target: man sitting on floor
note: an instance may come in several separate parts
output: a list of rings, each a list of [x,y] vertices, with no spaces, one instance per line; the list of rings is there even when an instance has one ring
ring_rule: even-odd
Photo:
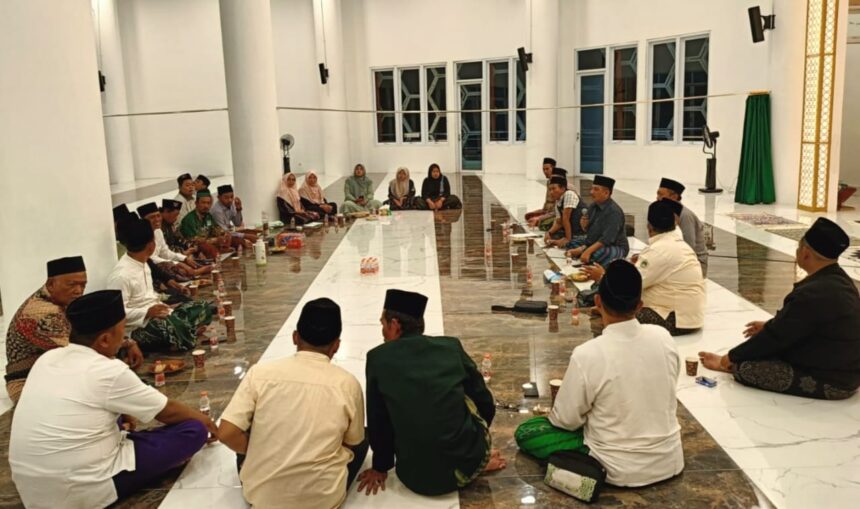
[[[553,174],[553,170],[556,166],[556,160],[549,157],[544,157],[542,164],[542,170],[545,177],[547,186],[545,202],[542,208],[526,213],[524,218],[531,227],[536,227],[545,221],[550,223],[549,219],[554,218],[554,209],[556,200],[552,198],[549,188],[550,180]]]
[[[679,474],[684,467],[680,428],[676,415],[676,386],[680,365],[680,359],[673,340],[666,330],[653,325],[642,325],[634,318],[641,305],[642,279],[637,269],[627,261],[617,260],[608,266],[595,301],[605,325],[602,335],[575,348],[549,418],[534,418],[522,424],[515,433],[518,445],[526,452],[542,459],[557,451],[572,450],[595,457],[607,471],[607,482],[616,486],[637,487],[659,482]]]
[[[198,192],[204,190],[208,191],[210,183],[211,183],[209,178],[202,174],[199,174],[196,178],[194,182],[195,192]]]
[[[211,267],[201,267],[194,260],[192,256],[171,250],[166,241],[162,230],[163,222],[160,210],[155,202],[150,202],[137,208],[138,215],[149,222],[154,232],[154,237],[156,245],[156,249],[151,259],[161,268],[172,274],[177,274],[190,278],[211,271]]]
[[[182,207],[182,203],[171,199],[163,199],[160,210],[162,219],[162,230],[164,237],[166,243],[170,249],[184,254],[187,256],[192,256],[198,251],[191,241],[184,240],[178,230],[179,222],[178,224],[179,212]]]
[[[191,458],[207,442],[207,432],[217,436],[217,428],[209,417],[167,397],[143,383],[133,371],[115,358],[123,341],[125,318],[121,293],[114,290],[105,290],[85,295],[70,303],[65,313],[71,325],[70,345],[44,353],[33,367],[12,420],[9,453],[11,476],[25,506],[29,508],[102,508],[146,486]],[[154,419],[169,425],[149,431],[134,432],[135,419],[146,423]]]
[[[222,185],[217,188],[218,198],[211,206],[210,213],[214,219],[217,225],[225,231],[231,232],[231,236],[236,239],[243,240],[247,243],[254,243],[257,239],[256,235],[244,229],[244,225],[242,213],[242,203],[240,199],[234,196],[234,191],[231,185]],[[234,229],[243,231],[232,231]]]
[[[155,250],[154,234],[150,225],[146,220],[134,219],[120,224],[121,240],[127,248],[127,253],[119,260],[108,278],[107,284],[109,288],[121,290],[128,320],[128,327],[131,331],[130,335],[145,350],[163,349],[176,350],[190,350],[196,347],[198,330],[211,322],[213,311],[211,304],[201,300],[186,302],[173,309],[163,303],[153,287],[153,276],[147,261]]]
[[[181,223],[182,219],[188,214],[192,212],[195,208],[195,182],[189,173],[185,173],[177,178],[179,189],[177,196],[174,199],[182,204],[177,221]]]
[[[17,403],[31,368],[39,357],[48,350],[68,345],[71,329],[65,314],[66,307],[74,300],[83,295],[87,282],[87,276],[83,258],[79,256],[51,260],[47,264],[47,281],[42,287],[26,300],[14,315],[7,329],[6,348],[7,363],[5,376],[7,392],[12,402]],[[142,363],[143,357],[134,340],[127,340],[123,346],[127,352],[126,360],[135,368]]]
[[[342,324],[339,306],[328,298],[309,301],[303,308],[292,339],[298,350],[295,356],[257,364],[248,371],[221,418],[219,437],[224,444],[245,457],[240,473],[245,498],[253,507],[302,507],[313,501],[314,507],[333,508],[340,506],[366,455],[368,447],[364,437],[364,402],[360,382],[342,368],[330,363],[339,347]]]
[[[204,190],[197,193],[195,210],[183,218],[179,227],[181,235],[186,239],[196,242],[200,250],[210,258],[218,257],[220,247],[228,247],[231,242],[230,234],[218,226],[210,212],[212,204],[212,197],[208,190]]]
[[[557,167],[554,172],[561,170],[561,174],[553,174],[549,182],[550,195],[555,200],[554,211],[554,221],[544,237],[545,243],[551,246],[563,247],[567,246],[575,235],[583,233],[580,225],[582,214],[580,210],[581,199],[578,194],[569,188],[565,170]]]
[[[838,258],[849,245],[849,237],[835,222],[819,217],[800,241],[796,255],[797,265],[808,273],[784,299],[783,307],[767,322],[748,323],[743,335],[749,339],[723,355],[700,351],[699,355],[705,368],[733,373],[738,382],[751,387],[808,398],[835,400],[850,398],[860,386],[860,297],[855,283],[838,264]]]
[[[684,241],[693,249],[702,268],[703,277],[707,277],[708,257],[703,224],[692,210],[681,205],[682,194],[686,186],[672,179],[662,178],[657,193],[657,200],[667,199],[677,203],[680,207],[680,221],[679,225]]]
[[[567,256],[578,257],[585,265],[594,262],[605,267],[614,260],[626,257],[629,250],[629,246],[625,230],[625,221],[624,212],[611,197],[616,180],[600,175],[595,175],[590,193],[595,202],[588,208],[587,215],[581,219],[581,227],[586,231],[586,235],[574,237],[568,245]]]
[[[483,472],[504,468],[506,464],[497,450],[492,449],[489,427],[495,414],[493,398],[476,366],[456,338],[425,336],[423,317],[428,298],[420,294],[398,290],[387,290],[381,321],[384,343],[367,353],[366,374],[368,435],[373,452],[372,469],[365,470],[359,477],[359,490],[375,494],[380,488],[384,489],[388,470],[396,466],[397,477],[407,488],[421,495],[440,495],[466,486]]]
[[[676,219],[673,202],[665,199],[650,204],[648,211],[648,223],[649,245],[636,258],[635,264],[643,280],[643,308],[635,315],[640,323],[658,325],[669,331],[672,336],[689,334],[703,327],[706,301],[705,287],[699,263],[693,251],[676,232]],[[596,281],[600,281],[604,271],[600,265],[582,267],[583,271]]]

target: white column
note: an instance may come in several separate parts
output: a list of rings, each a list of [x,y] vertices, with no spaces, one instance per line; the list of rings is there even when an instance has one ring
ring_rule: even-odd
[[[346,69],[344,56],[341,0],[313,0],[317,63],[327,62],[329,77],[326,85],[320,85],[320,108],[342,110],[346,108]],[[347,114],[336,112],[322,112],[322,125],[324,156],[324,170],[326,174],[343,175],[351,175],[352,169],[349,158],[349,144]]]
[[[106,78],[106,90],[101,95],[104,115],[128,113],[128,108],[120,29],[117,14],[116,0],[93,0],[97,25],[96,29],[100,58],[99,65]],[[125,116],[104,118],[104,123],[110,179],[111,184],[133,184],[135,180],[133,152],[129,119]]]
[[[527,73],[527,108],[556,108],[558,104],[559,36],[559,25],[560,13],[558,0],[528,0],[531,7],[531,47],[528,46],[529,40],[525,41],[527,52],[532,52],[534,56]],[[557,110],[530,111],[527,114],[527,158],[525,171],[530,175],[535,174],[540,168],[544,156],[555,157],[559,153],[557,143]],[[557,158],[559,166],[566,168],[571,174],[574,166],[573,162]]]
[[[275,195],[282,171],[279,143],[274,58],[270,5],[270,0],[220,0],[220,9],[230,133],[235,190],[237,195],[243,199],[245,222],[252,224],[260,221],[261,212],[266,210],[272,218],[277,218]]]
[[[82,254],[88,269],[88,291],[103,288],[106,277],[116,261],[107,160],[98,85],[93,19],[89,1],[26,0],[0,3],[0,187],[3,193],[3,210],[0,217],[0,285],[5,313],[10,316],[26,297],[46,280],[45,262],[53,258]]]

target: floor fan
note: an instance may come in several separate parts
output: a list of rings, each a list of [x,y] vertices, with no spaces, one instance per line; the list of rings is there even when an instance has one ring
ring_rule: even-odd
[[[706,178],[705,187],[698,190],[703,193],[721,193],[724,191],[716,187],[717,180],[716,177],[716,164],[717,166],[716,150],[717,140],[719,136],[719,131],[711,131],[706,124],[703,128],[703,152],[711,156],[706,161]]]

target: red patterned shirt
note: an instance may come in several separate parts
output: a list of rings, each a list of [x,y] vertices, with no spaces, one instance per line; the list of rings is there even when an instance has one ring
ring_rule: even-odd
[[[43,286],[25,301],[13,317],[8,327],[6,345],[7,358],[6,381],[25,378],[35,362],[45,351],[59,347],[68,345],[71,327],[64,313],[64,309],[51,301],[47,289]]]

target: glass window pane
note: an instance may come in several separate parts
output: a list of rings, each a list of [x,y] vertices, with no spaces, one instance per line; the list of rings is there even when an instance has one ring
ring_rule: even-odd
[[[637,48],[626,48],[613,50],[613,101],[617,105],[613,105],[613,140],[635,140],[636,128],[636,104],[617,104],[630,102],[635,103],[636,99],[637,73]]]
[[[489,90],[490,94],[489,98],[490,118],[490,141],[509,141],[509,112],[508,110],[510,102],[509,97],[510,88],[509,62],[495,62],[489,64]]]
[[[447,141],[447,118],[445,113],[433,113],[446,111],[446,68],[444,67],[431,67],[426,69],[426,85],[427,89],[426,93],[428,116],[428,141]]]
[[[401,102],[400,107],[402,112],[402,141],[405,143],[421,142],[420,94],[420,73],[419,69],[405,69],[400,71],[400,94]]]
[[[601,69],[605,68],[605,51],[604,47],[599,49],[577,51],[577,70],[581,71],[588,70]]]
[[[480,62],[470,62],[457,64],[457,80],[478,79],[482,79],[482,69],[483,63],[479,61]]]
[[[651,99],[655,101],[674,99],[675,95],[675,62],[676,46],[675,41],[653,45],[652,72],[652,90]],[[651,140],[659,141],[674,140],[674,101],[669,100],[664,102],[656,102],[652,103],[651,128]]]
[[[516,94],[515,99],[517,111],[515,120],[516,122],[516,141],[526,141],[526,135],[526,74],[520,65],[516,65]]]
[[[394,92],[393,71],[389,70],[385,71],[374,71],[376,106],[377,142],[382,143],[391,143],[396,142],[396,133],[394,107]]]
[[[708,92],[708,68],[709,42],[708,38],[685,40],[684,56],[684,97],[691,97],[706,96]],[[707,121],[707,98],[699,99],[684,99],[683,104],[683,123],[682,140],[687,141],[697,141],[702,139],[703,128]]]

